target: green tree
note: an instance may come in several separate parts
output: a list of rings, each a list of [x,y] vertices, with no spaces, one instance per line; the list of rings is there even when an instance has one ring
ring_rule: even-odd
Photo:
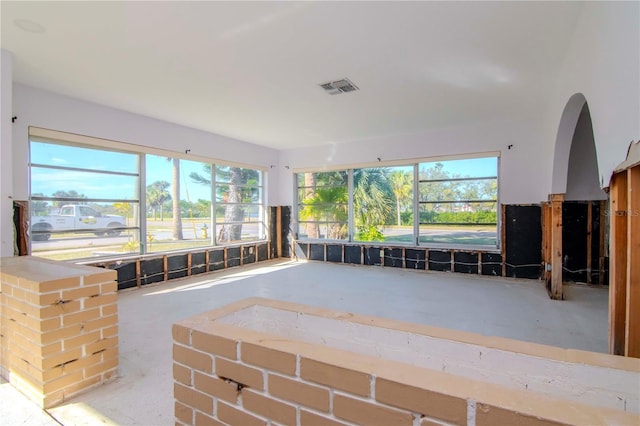
[[[330,239],[343,239],[347,236],[348,230],[347,224],[348,218],[348,192],[346,186],[327,186],[325,187],[317,187],[313,196],[304,200],[304,206],[299,212],[300,219],[304,221],[323,222],[326,231],[325,238]]]
[[[58,190],[52,194],[52,197],[70,199],[77,199],[79,200],[88,198],[85,194],[81,194],[74,190],[68,190],[70,191],[62,190]],[[74,201],[66,200],[57,200],[52,202],[54,207],[60,207],[63,205],[73,202],[80,204],[85,204],[81,201],[72,200]]]
[[[354,194],[353,196],[355,225],[358,233],[357,238],[360,240],[366,240],[375,241],[384,239],[380,228],[386,224],[392,210],[393,200],[393,192],[388,178],[389,170],[386,168],[368,168],[354,170]]]
[[[154,215],[154,220],[158,219],[157,218],[157,210],[160,209],[160,220],[163,221],[164,217],[164,204],[172,199],[171,194],[166,190],[170,187],[170,183],[166,181],[156,181],[151,184],[147,186],[147,204],[152,208]]]
[[[397,226],[402,226],[402,221],[401,214],[402,210],[407,208],[412,202],[413,198],[412,199],[413,190],[412,175],[405,171],[401,170],[394,170],[389,175],[389,179],[392,190],[395,197],[396,207],[396,220]]]
[[[36,216],[47,215],[49,206],[47,201],[35,200],[31,200],[30,205],[31,215]],[[31,196],[38,197],[42,197],[45,195],[42,193],[36,193]]]

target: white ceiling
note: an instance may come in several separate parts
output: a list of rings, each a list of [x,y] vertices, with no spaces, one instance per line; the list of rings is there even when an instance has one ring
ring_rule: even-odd
[[[563,59],[583,4],[579,2],[146,2],[1,2],[2,47],[14,53],[14,81],[27,85],[266,146],[283,149],[410,133],[543,108]],[[361,90],[333,96],[326,94],[317,84],[346,77],[355,83]],[[15,20],[27,20],[41,25],[45,32],[33,33],[19,28]]]

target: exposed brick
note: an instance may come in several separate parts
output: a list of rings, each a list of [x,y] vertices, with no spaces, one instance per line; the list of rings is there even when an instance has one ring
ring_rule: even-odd
[[[113,304],[109,304],[100,306],[101,317],[102,316],[107,316],[115,314],[117,314],[117,304],[115,303]]]
[[[119,335],[118,334],[118,327],[117,325],[109,327],[105,328],[104,328],[100,330],[101,336],[102,338],[106,338]]]
[[[276,422],[285,425],[296,425],[296,410],[295,406],[287,404],[257,393],[249,389],[244,389],[242,392],[242,405],[245,409]]]
[[[208,373],[212,373],[212,357],[205,353],[194,350],[190,348],[174,344],[173,347],[173,360],[187,366]]]
[[[172,336],[174,340],[187,346],[191,346],[191,329],[187,327],[177,324],[173,324],[172,329]]]
[[[109,282],[100,284],[100,292],[101,294],[105,294],[115,292],[117,292],[117,283],[116,281],[113,281]]]
[[[118,336],[113,336],[115,337],[111,337],[99,340],[93,343],[87,344],[85,348],[86,354],[93,354],[103,350],[109,347],[113,347],[118,345]]]
[[[83,284],[85,286],[94,284],[105,283],[112,281],[117,281],[117,272],[114,270],[110,270],[106,269],[99,273],[92,273],[91,275],[87,275],[83,276]]]
[[[78,359],[82,356],[82,352],[81,348],[76,348],[74,349],[65,351],[51,356],[46,358],[42,359],[42,368],[46,369]]]
[[[479,426],[508,425],[529,426],[558,426],[563,424],[552,421],[527,415],[485,404],[477,403],[476,406],[476,425]]]
[[[108,294],[91,297],[87,298],[83,300],[84,305],[84,309],[88,309],[99,306],[113,304],[117,302],[117,294]]]
[[[49,318],[60,315],[64,315],[81,311],[81,305],[80,301],[76,300],[74,301],[69,301],[65,303],[59,303],[40,308],[39,318],[44,319]]]
[[[118,367],[118,359],[111,359],[98,364],[93,365],[85,368],[84,373],[84,377],[87,378],[93,377],[93,376],[104,373],[104,372]]]
[[[89,321],[84,324],[84,330],[87,331],[108,327],[113,325],[117,325],[118,318],[117,315],[112,315],[107,317],[103,317],[93,320]]]
[[[225,424],[220,422],[217,420],[202,413],[196,410],[195,415],[195,422],[194,424],[198,426],[226,426]]]
[[[433,417],[455,423],[465,423],[467,416],[467,403],[465,399],[447,395],[399,383],[385,379],[376,378],[376,400],[397,407],[402,408]]]
[[[409,412],[386,407],[368,402],[347,397],[343,395],[335,394],[333,400],[333,412],[335,416],[356,423],[364,425],[378,425],[382,426],[395,425],[404,425],[411,426],[413,423],[413,415]]]
[[[263,372],[257,369],[232,362],[222,358],[216,357],[215,360],[216,373],[219,377],[232,380],[245,386],[262,390],[264,389],[263,378]]]
[[[84,310],[80,312],[68,314],[62,317],[62,322],[63,326],[67,326],[73,324],[77,324],[87,322],[96,319],[100,318],[100,309],[91,309],[89,310]]]
[[[44,384],[43,387],[43,394],[47,394],[63,388],[70,385],[80,382],[82,379],[82,372],[75,372],[70,374],[67,374]]]
[[[65,350],[67,350],[98,341],[100,338],[100,331],[93,331],[93,332],[82,334],[78,336],[68,338],[63,340]]]
[[[188,386],[192,386],[192,381],[191,374],[192,370],[191,369],[176,363],[173,363],[173,376],[174,380],[179,382]]]
[[[42,282],[38,283],[37,287],[37,291],[41,293],[47,293],[52,292],[58,290],[70,289],[80,287],[80,277],[69,277],[61,279]]]
[[[295,375],[296,367],[296,354],[290,353],[268,348],[254,344],[245,342],[241,342],[241,359],[247,363],[255,365],[286,374],[291,375]]]
[[[92,286],[80,287],[75,289],[67,290],[61,292],[61,299],[66,300],[74,300],[87,297],[99,295],[100,293],[100,286],[96,285]]]
[[[185,405],[178,401],[174,401],[174,410],[175,418],[184,424],[189,425],[195,424],[193,421],[193,409]]]
[[[35,295],[36,300],[32,302],[31,298],[34,296],[29,296],[30,302],[40,306],[46,306],[50,305],[58,300],[62,299],[61,295],[59,291],[45,294],[35,293],[29,292],[30,294]]]
[[[174,382],[174,395],[175,399],[184,404],[211,415],[213,414],[213,398],[195,390]]]
[[[356,371],[313,360],[302,357],[300,365],[300,377],[307,380],[326,385],[333,388],[343,390],[361,396],[369,396],[370,388],[370,375],[365,373]]]
[[[334,419],[319,415],[318,414],[301,409],[300,412],[300,426],[346,426],[347,424]]]
[[[238,393],[237,385],[233,383],[228,383],[221,379],[208,376],[198,372],[194,372],[194,380],[195,388],[214,397],[236,404],[237,401]]]
[[[329,412],[329,402],[330,398],[328,389],[293,380],[279,376],[270,374],[268,381],[268,392],[272,395],[288,401],[295,402],[322,411]]]
[[[37,327],[35,327],[36,330],[42,333],[44,333],[52,331],[57,329],[61,327],[61,322],[60,317],[55,317],[48,319],[44,320],[40,320]]]
[[[237,342],[233,340],[218,336],[213,335],[195,330],[192,331],[192,345],[196,348],[205,352],[222,356],[229,359],[237,360]]]
[[[255,426],[267,426],[267,421],[260,418],[239,410],[221,401],[217,401],[217,418],[227,424],[232,425]]]

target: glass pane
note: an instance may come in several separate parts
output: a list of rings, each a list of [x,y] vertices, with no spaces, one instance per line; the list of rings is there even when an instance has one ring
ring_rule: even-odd
[[[413,167],[384,167],[378,168],[354,169],[354,215],[356,232],[355,241],[392,241],[398,243],[411,243],[413,239]]]
[[[68,170],[50,169],[38,167],[31,167],[31,186],[32,196],[58,197],[62,198],[103,199],[123,199],[138,200],[137,192],[138,178],[134,176],[127,176]]]
[[[455,225],[433,224],[427,225],[420,225],[420,231],[419,242],[424,243],[452,245],[452,244],[471,245],[477,245],[497,247],[497,227],[494,225]]]
[[[348,224],[345,222],[300,222],[299,227],[298,238],[337,240],[344,240],[348,238]]]
[[[84,205],[72,204],[56,206],[56,202],[42,201],[31,201],[31,210],[33,214],[31,220],[31,246],[33,255],[58,260],[82,259],[103,256],[114,256],[131,253],[140,253],[138,213],[138,203],[96,203],[90,202]]]
[[[146,155],[146,162],[147,186],[146,190],[147,236],[147,252],[167,251],[212,245],[211,198],[211,164],[179,159],[173,159],[162,156]]]
[[[31,140],[31,163],[36,164],[64,167],[132,173],[138,173],[138,155],[134,154],[84,147],[80,147],[35,141]]]
[[[497,157],[488,157],[486,158],[465,159],[422,163],[419,166],[419,180],[444,179],[467,177],[497,177]]]

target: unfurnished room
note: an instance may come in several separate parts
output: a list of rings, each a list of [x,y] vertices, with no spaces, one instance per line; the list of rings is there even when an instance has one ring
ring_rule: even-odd
[[[0,86],[0,423],[10,425],[405,425],[409,426],[556,425],[639,425],[640,416],[640,2],[377,1],[1,1]]]

